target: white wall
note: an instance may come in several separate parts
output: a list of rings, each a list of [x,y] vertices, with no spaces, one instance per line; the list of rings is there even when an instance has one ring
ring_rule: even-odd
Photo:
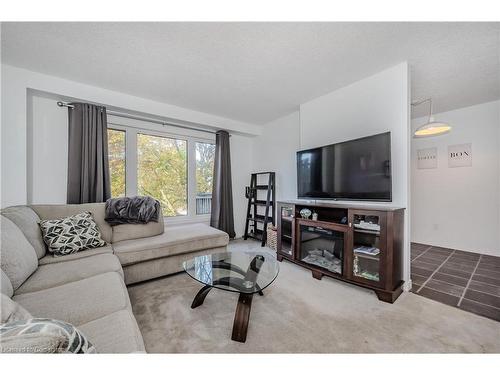
[[[408,87],[408,65],[404,63],[301,105],[300,110],[300,132],[301,148],[305,149],[344,141],[389,131],[391,132],[393,204],[407,208],[407,189],[408,183],[407,164],[409,148],[408,143],[408,110],[409,106]]]
[[[236,237],[241,237],[244,233],[247,205],[247,200],[245,197],[245,186],[250,185],[250,176],[252,169],[254,151],[252,145],[253,140],[251,137],[247,137],[235,135],[231,135],[230,141],[231,153],[232,177],[233,201],[233,206],[235,227]]]
[[[59,204],[66,203],[67,187],[68,143],[68,111],[55,105],[55,100],[37,96],[29,96],[28,110],[30,119],[27,131],[28,152],[27,159],[27,204]]]
[[[436,114],[435,118],[449,123],[453,127],[451,132],[442,136],[412,140],[412,216],[411,239],[416,242],[456,249],[500,256],[500,100],[443,113]],[[448,158],[447,151],[448,145],[460,144],[472,143],[472,167],[448,168]],[[416,150],[431,147],[437,147],[438,155],[438,169],[417,169]],[[428,119],[420,118],[411,122],[413,130]]]
[[[276,172],[276,196],[278,200],[297,199],[296,164],[296,153],[300,148],[299,135],[300,117],[297,111],[273,121],[265,125],[261,136],[253,138],[254,159],[253,172],[272,171]]]
[[[1,129],[1,207],[26,203],[28,195],[28,172],[29,142],[27,128],[29,117],[29,91],[39,91],[70,99],[78,99],[105,104],[108,108],[116,110],[126,110],[135,113],[159,117],[172,122],[186,123],[201,127],[215,129],[226,129],[235,134],[249,136],[259,135],[262,127],[183,108],[142,98],[38,73],[2,64],[1,101],[2,110],[1,117],[2,124]]]

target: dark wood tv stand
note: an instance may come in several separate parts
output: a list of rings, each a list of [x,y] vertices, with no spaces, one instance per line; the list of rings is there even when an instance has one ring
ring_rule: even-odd
[[[385,207],[381,205],[367,206],[294,200],[277,202],[277,261],[287,260],[311,270],[313,278],[320,279],[324,276],[328,276],[363,287],[372,289],[380,300],[392,303],[398,298],[402,291],[402,272],[403,264],[404,208]],[[312,215],[304,219],[299,212],[305,208],[318,215],[317,220],[312,220]]]

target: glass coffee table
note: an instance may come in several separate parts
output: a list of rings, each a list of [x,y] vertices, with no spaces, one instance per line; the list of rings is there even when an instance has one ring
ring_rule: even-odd
[[[203,304],[205,298],[211,289],[215,288],[231,292],[240,293],[235,314],[232,333],[232,340],[240,342],[246,342],[247,331],[253,295],[257,293],[262,296],[262,291],[276,279],[279,271],[279,265],[274,254],[262,252],[225,252],[213,254],[198,256],[183,263],[184,270],[194,279],[204,285],[196,295],[191,305],[193,309]]]

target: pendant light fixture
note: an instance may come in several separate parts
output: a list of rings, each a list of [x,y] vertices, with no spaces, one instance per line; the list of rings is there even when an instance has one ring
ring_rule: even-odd
[[[452,127],[448,124],[444,122],[439,121],[435,121],[435,120],[432,114],[432,98],[428,98],[423,100],[415,102],[410,105],[417,106],[427,102],[429,102],[429,114],[428,121],[424,124],[420,126],[416,129],[414,133],[414,137],[417,138],[429,137],[444,134],[449,132]]]

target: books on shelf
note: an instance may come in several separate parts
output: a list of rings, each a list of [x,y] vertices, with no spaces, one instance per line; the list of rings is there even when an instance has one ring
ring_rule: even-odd
[[[360,254],[364,254],[374,256],[379,255],[380,251],[381,250],[375,247],[363,246],[359,246],[355,248],[354,249],[354,253]]]

